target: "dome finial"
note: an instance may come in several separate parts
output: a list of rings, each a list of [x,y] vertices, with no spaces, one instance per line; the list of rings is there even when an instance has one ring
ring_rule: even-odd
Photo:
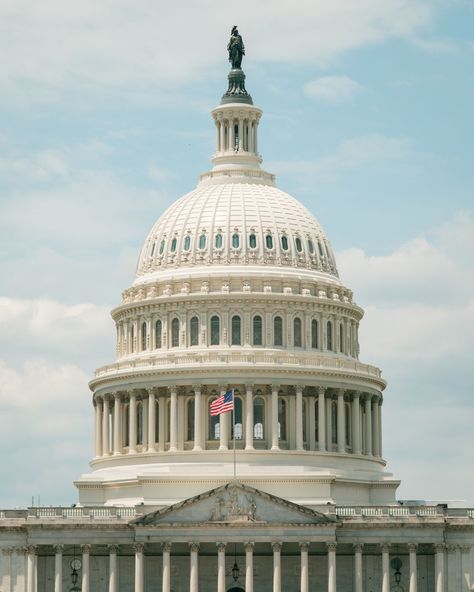
[[[238,102],[242,103],[253,104],[252,98],[245,88],[245,75],[241,67],[242,59],[245,54],[245,47],[241,36],[238,31],[236,24],[231,31],[231,36],[227,47],[229,59],[232,68],[228,76],[229,86],[227,91],[222,98],[221,104]]]

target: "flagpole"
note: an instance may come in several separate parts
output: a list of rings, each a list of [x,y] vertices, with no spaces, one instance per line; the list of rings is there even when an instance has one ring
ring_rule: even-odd
[[[233,445],[233,480],[236,481],[236,451],[235,430],[235,394],[233,388],[232,391],[233,404],[232,411],[232,423]]]

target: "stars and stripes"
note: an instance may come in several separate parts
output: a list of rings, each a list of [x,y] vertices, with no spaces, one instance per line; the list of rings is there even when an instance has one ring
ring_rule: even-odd
[[[215,400],[210,404],[210,412],[211,416],[215,416],[230,411],[234,409],[234,390],[229,390]]]

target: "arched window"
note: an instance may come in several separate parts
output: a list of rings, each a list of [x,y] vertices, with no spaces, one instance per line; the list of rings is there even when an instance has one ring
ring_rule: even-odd
[[[175,238],[172,238],[170,250],[173,254],[176,250],[177,244],[177,239]]]
[[[257,247],[257,240],[256,235],[252,233],[249,237],[249,247],[253,249]]]
[[[278,399],[278,434],[279,440],[287,440],[287,434],[286,407],[286,400],[280,397]]]
[[[234,409],[235,418],[234,416],[235,432],[235,440],[242,440],[243,436],[243,426],[242,403],[242,399],[236,395],[234,398],[235,411]],[[234,434],[232,432],[231,436]],[[233,429],[233,425],[231,429]]]
[[[171,327],[172,339],[172,344],[171,342],[172,347],[179,347],[179,319],[175,317],[172,321]]]
[[[211,345],[219,345],[220,343],[220,321],[219,316],[215,315],[213,316],[212,316],[210,321],[211,335]]]
[[[147,326],[146,322],[143,322],[141,328],[141,347],[142,351],[145,351],[147,347]]]
[[[253,402],[254,418],[254,425],[253,436],[255,440],[264,440],[264,400],[260,397],[256,397]]]
[[[301,319],[297,317],[297,318],[294,319],[294,346],[297,347],[302,347],[302,324]]]
[[[143,443],[143,406],[142,402],[138,402],[136,406],[136,420],[137,440],[137,444],[142,445]]]
[[[190,249],[190,245],[191,239],[190,235],[188,235],[185,237],[184,244],[184,251],[189,251]]]
[[[164,251],[165,245],[165,239],[162,239],[161,243],[160,244],[159,254],[162,255]]]
[[[314,350],[318,348],[318,321],[314,318],[311,323],[311,346]]]
[[[256,315],[253,319],[253,346],[259,346],[263,345],[262,316]]]
[[[297,252],[301,253],[303,249],[302,244],[302,242],[300,238],[298,236],[295,240],[295,244]]]
[[[231,345],[241,345],[241,317],[236,315],[232,317],[231,324]]]
[[[269,250],[273,249],[273,237],[271,234],[267,234],[265,238],[266,246]]]
[[[281,317],[279,316],[278,316],[274,318],[274,345],[277,346],[283,346],[283,322]]]
[[[223,240],[222,233],[221,235],[220,233],[215,236],[215,248],[219,249],[222,248]]]
[[[342,323],[339,326],[339,351],[342,353],[344,353],[344,329]]]
[[[332,322],[328,320],[326,328],[327,336],[327,349],[331,351],[333,350],[333,341]]]
[[[199,244],[198,242],[199,249],[204,250],[206,247],[206,236],[205,234],[201,234],[199,238]]]
[[[286,251],[288,250],[288,240],[287,236],[283,235],[281,238],[281,245],[283,250]]]
[[[186,440],[190,441],[194,440],[194,401],[195,400],[191,399],[187,401],[187,435]]]
[[[240,244],[240,236],[238,233],[234,233],[232,236],[232,247],[235,248],[239,248]]]
[[[322,247],[320,242],[319,241],[317,242],[318,246],[319,253],[321,257],[324,257],[324,255]]]
[[[152,250],[151,248],[150,258],[152,258],[154,254],[156,245],[156,240],[154,243],[153,241]]]
[[[220,415],[212,416],[209,413],[209,440],[219,440],[220,436]],[[212,397],[209,401],[209,406],[214,400],[218,397]]]
[[[333,444],[337,444],[337,404],[334,400],[331,403],[331,440]]]
[[[157,320],[155,324],[155,345],[156,349],[160,349],[162,346],[162,322],[161,320]]]
[[[190,344],[191,346],[195,346],[199,344],[199,320],[197,316],[193,316],[190,321]]]
[[[310,239],[308,239],[308,249],[310,253],[310,254],[314,254],[314,245],[312,240]]]

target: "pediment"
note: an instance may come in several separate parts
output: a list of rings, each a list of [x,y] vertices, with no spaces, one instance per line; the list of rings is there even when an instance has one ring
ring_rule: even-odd
[[[148,514],[134,520],[133,524],[145,526],[177,524],[213,524],[217,525],[226,524],[252,525],[261,524],[320,524],[324,525],[333,523],[333,519],[329,518],[325,515],[238,482],[232,482],[160,510]]]

